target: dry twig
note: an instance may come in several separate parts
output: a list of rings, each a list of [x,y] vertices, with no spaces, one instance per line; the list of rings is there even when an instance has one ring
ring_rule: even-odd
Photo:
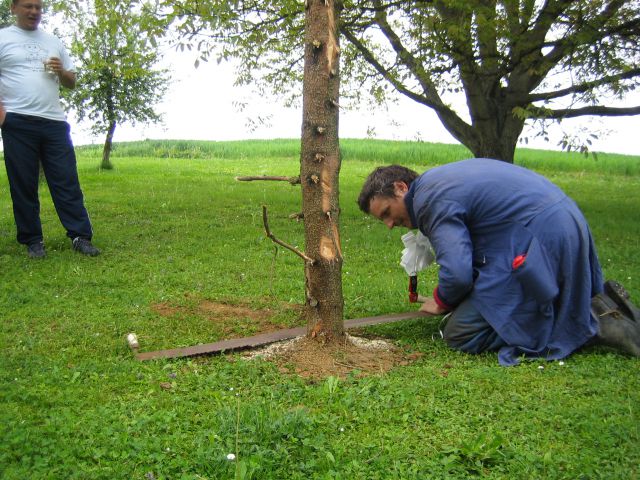
[[[293,185],[300,184],[300,177],[298,176],[293,177],[285,176],[238,176],[234,178],[237,181],[286,181]]]
[[[306,254],[295,247],[284,242],[278,239],[271,233],[268,222],[267,207],[263,204],[263,223],[265,228],[266,236],[279,245],[291,251],[302,258],[308,263],[312,265],[315,263],[313,259],[307,256]]]

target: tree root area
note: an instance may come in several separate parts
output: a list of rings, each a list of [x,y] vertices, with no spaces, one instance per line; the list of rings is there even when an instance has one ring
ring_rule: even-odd
[[[345,335],[343,339],[331,342],[324,342],[319,338],[300,337],[279,342],[260,348],[243,351],[240,356],[246,359],[261,358],[267,361],[274,362],[281,373],[296,375],[312,380],[318,380],[332,376],[344,378],[350,375],[361,376],[384,374],[395,367],[407,365],[421,357],[419,352],[409,353],[382,339],[366,338],[361,329],[357,329],[358,336]],[[210,322],[212,333],[216,333],[219,338],[233,338],[269,332],[288,327],[274,322],[274,318],[280,309],[302,310],[302,306],[282,305],[276,310],[267,308],[259,309],[254,308],[249,304],[213,301],[189,296],[187,305],[174,305],[164,302],[151,305],[151,309],[162,317],[169,318],[189,318],[198,317]],[[229,355],[230,360],[238,357]]]
[[[263,349],[245,353],[245,358],[261,358],[275,363],[281,373],[297,375],[312,380],[319,380],[332,376],[343,378],[352,375],[358,377],[383,374],[398,366],[407,365],[421,357],[422,353],[406,353],[394,345],[382,339],[369,339],[347,335],[343,340],[329,343],[325,343],[306,337],[301,337],[271,345]]]

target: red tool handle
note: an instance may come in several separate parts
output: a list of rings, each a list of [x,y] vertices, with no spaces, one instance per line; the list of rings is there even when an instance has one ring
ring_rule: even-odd
[[[418,285],[417,276],[418,275],[411,275],[413,276],[409,276],[409,299],[410,303],[416,303],[418,300],[417,283]]]

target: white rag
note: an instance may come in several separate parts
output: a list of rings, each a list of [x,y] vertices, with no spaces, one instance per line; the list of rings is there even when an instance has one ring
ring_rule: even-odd
[[[410,276],[416,275],[420,271],[429,266],[435,259],[435,254],[428,238],[419,231],[415,233],[409,232],[401,237],[405,247],[402,252],[402,256],[400,264]]]

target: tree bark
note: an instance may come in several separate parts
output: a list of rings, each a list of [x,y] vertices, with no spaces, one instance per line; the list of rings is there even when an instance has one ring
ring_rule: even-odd
[[[101,169],[111,169],[114,167],[110,161],[110,155],[112,147],[112,143],[114,134],[116,127],[116,121],[112,120],[109,125],[103,149],[103,153],[101,165]]]
[[[305,251],[314,261],[305,263],[305,313],[310,337],[328,341],[338,340],[344,336],[342,283],[341,272],[343,260],[339,232],[339,175],[341,163],[338,132],[339,62],[339,46],[337,26],[338,10],[335,0],[307,0],[305,18],[305,54],[303,92],[303,117],[301,147],[301,165],[300,174],[305,232]]]
[[[502,105],[497,102],[482,100],[473,105],[473,99],[468,99],[470,112],[472,112],[472,130],[474,133],[460,139],[472,152],[476,158],[493,158],[513,164],[518,139],[524,127],[524,120],[517,117]]]

